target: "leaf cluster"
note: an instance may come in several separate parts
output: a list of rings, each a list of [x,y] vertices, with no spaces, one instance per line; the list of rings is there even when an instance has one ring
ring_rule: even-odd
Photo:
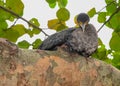
[[[55,8],[57,5],[57,3],[59,8],[58,11],[56,13],[57,20],[56,18],[54,19],[48,20],[48,28],[53,29],[57,31],[60,31],[67,28],[69,26],[66,25],[66,21],[69,20],[70,16],[70,12],[69,11],[66,7],[68,2],[67,0],[46,0],[47,4],[48,3],[50,8]]]
[[[29,23],[27,28],[22,24],[16,24],[16,23],[19,18],[14,15],[13,15],[10,13],[2,9],[0,9],[0,37],[5,38],[6,38],[11,41],[15,43],[16,41],[17,43],[18,38],[19,38],[24,35],[27,34],[31,37],[32,37],[36,34],[39,34],[41,31],[40,30],[33,27],[32,27]],[[20,0],[5,0],[7,1],[0,0],[0,6],[1,6],[13,12],[17,15],[19,16],[23,16],[24,6],[23,2]],[[39,40],[37,40],[31,44],[23,39],[23,41],[19,42],[18,45],[19,47],[24,48],[29,48],[29,46],[33,46],[33,48],[37,48],[38,46],[37,42],[38,43],[40,44],[41,42],[40,38]],[[35,18],[33,18],[29,20],[29,22],[37,26],[38,28],[40,25],[39,21]],[[10,26],[9,27],[8,22],[12,22],[14,23]]]
[[[90,9],[88,12],[88,14],[91,18],[95,16],[93,15],[97,15],[98,16],[97,19],[99,23],[103,23],[103,27],[104,25],[108,27],[108,28],[113,30],[112,36],[109,42],[110,49],[108,50],[106,49],[104,44],[100,41],[98,50],[96,52],[94,55],[95,57],[105,61],[112,64],[118,68],[120,69],[120,0],[119,1],[115,0],[105,0],[106,6],[99,11],[95,11],[97,10],[94,8]],[[103,9],[106,9],[104,12]],[[105,34],[107,35],[106,32]]]

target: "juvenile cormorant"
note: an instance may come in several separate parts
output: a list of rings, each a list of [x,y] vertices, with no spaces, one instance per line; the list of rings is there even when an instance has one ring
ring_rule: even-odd
[[[90,20],[88,15],[85,13],[80,13],[77,17],[77,22],[79,26],[78,28],[69,28],[60,32],[58,32],[50,36],[42,42],[42,43],[39,47],[39,49],[44,50],[53,50],[58,48],[56,47],[63,45],[67,46],[68,50],[71,52],[77,53],[86,57],[88,57],[93,53],[94,53],[97,48],[98,44],[98,38],[97,33],[95,27],[91,24],[89,24],[89,20]]]

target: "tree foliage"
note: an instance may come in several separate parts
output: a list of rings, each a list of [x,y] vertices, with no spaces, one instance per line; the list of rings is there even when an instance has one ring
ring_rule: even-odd
[[[99,38],[99,45],[98,49],[93,55],[93,57],[103,60],[111,64],[120,69],[120,31],[120,0],[105,0],[106,6],[104,7],[100,10],[99,11],[94,8],[96,7],[91,8],[88,12],[88,14],[91,18],[95,16],[96,14],[98,17],[98,22],[103,24],[98,31],[99,32],[102,28],[104,25],[108,27],[113,30],[112,36],[109,43],[110,49],[106,49],[106,48],[102,41]],[[28,34],[31,38],[32,37],[36,34],[40,34],[42,32],[46,35],[42,30],[40,27],[40,22],[35,18],[33,18],[27,21],[26,19],[22,18],[24,9],[24,3],[21,1],[23,0],[0,0],[0,37],[6,38],[15,43],[18,39],[20,37],[24,35],[24,34]],[[57,18],[49,20],[48,21],[48,28],[53,29],[57,31],[60,31],[64,29],[70,27],[66,25],[66,21],[68,21],[70,17],[70,13],[68,9],[66,7],[69,2],[67,1],[69,0],[46,0],[46,1],[51,9],[54,9],[57,5],[59,8],[57,12],[56,11],[56,16]],[[41,39],[37,39],[32,43],[30,43],[25,40],[22,41],[18,43],[18,46],[22,48],[28,48],[33,45],[33,49],[37,48],[41,42]],[[26,27],[22,24],[16,24],[16,23],[19,18],[26,22],[27,22],[29,27]],[[8,22],[6,21],[10,21],[13,22],[13,25],[8,27]],[[75,18],[75,23],[77,27],[76,18],[75,16]],[[112,59],[108,58],[110,57],[114,58]],[[105,10],[103,12],[103,9],[107,9]]]
[[[99,11],[97,12],[95,12],[95,8],[92,8],[88,13],[90,17],[94,17],[94,15],[98,15],[98,21],[99,23],[103,23],[103,25],[105,25],[111,29],[113,30],[112,36],[109,43],[110,49],[108,50],[106,49],[104,44],[100,41],[99,42],[99,47],[95,54],[92,56],[96,56],[95,57],[105,61],[112,64],[118,68],[120,69],[120,43],[119,45],[120,41],[120,0],[119,1],[111,0],[105,0],[106,4],[106,6]],[[103,11],[103,9],[106,9],[106,11]],[[112,59],[108,58],[110,57],[114,58]]]

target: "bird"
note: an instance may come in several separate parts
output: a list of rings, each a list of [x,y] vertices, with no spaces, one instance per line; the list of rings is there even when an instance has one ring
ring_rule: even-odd
[[[72,53],[72,52],[75,53],[76,53],[83,56],[87,58],[88,57],[92,55],[97,49],[98,45],[98,37],[97,32],[95,28],[92,24],[89,23],[90,19],[88,15],[85,13],[81,13],[77,15],[77,17],[76,22],[77,20],[78,27],[74,27],[66,29],[62,31],[56,33],[50,36],[42,42],[40,46],[39,47],[40,50],[56,50],[58,46],[59,47],[63,45],[66,46],[67,50]]]

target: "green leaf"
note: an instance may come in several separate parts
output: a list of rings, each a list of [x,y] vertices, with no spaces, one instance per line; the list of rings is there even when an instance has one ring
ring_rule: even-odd
[[[96,14],[96,10],[97,9],[93,8],[89,10],[88,13],[89,16],[92,17]]]
[[[120,27],[119,27],[114,30],[117,34],[118,33],[120,32]]]
[[[7,22],[3,20],[0,20],[0,29],[2,30],[6,30],[8,26]]]
[[[41,31],[39,29],[33,28],[32,33],[35,34],[39,34]]]
[[[51,19],[53,20],[49,20],[48,23],[48,27],[51,29],[53,29],[57,31],[60,31],[66,28],[67,28],[67,27],[64,21],[63,22],[58,20],[59,19]]]
[[[58,6],[61,8],[65,8],[67,6],[68,0],[58,0]]]
[[[112,2],[116,0],[105,0],[106,4],[110,4]]]
[[[112,60],[112,64],[119,69],[120,69],[120,52],[114,52],[113,55],[114,58]]]
[[[50,9],[51,8],[55,8],[56,4],[56,1],[55,3],[49,4]]]
[[[120,0],[118,2],[118,6],[120,6]]]
[[[109,55],[110,53],[109,52],[105,47],[105,46],[100,38],[98,38],[98,43],[99,45],[97,50],[92,56],[101,60],[108,61],[110,60],[107,58],[108,53]]]
[[[42,41],[39,39],[37,39],[32,43],[33,49],[38,49],[38,48],[40,45]]]
[[[13,29],[13,30],[18,32],[19,34],[19,36],[21,36],[25,34],[26,32],[25,33],[26,29],[22,24],[19,24],[15,25],[9,29]]]
[[[110,15],[114,12],[115,12],[117,8],[117,4],[115,3],[116,2],[112,3],[106,7],[107,13],[109,15]],[[108,0],[106,0],[106,1],[107,1]],[[114,0],[112,0],[112,1],[113,1]],[[108,4],[109,4],[109,3],[108,2]]]
[[[98,22],[100,23],[104,23],[106,20],[106,12],[100,12],[98,15]]]
[[[120,26],[120,13],[119,13],[115,15],[114,15],[111,20],[107,23],[107,26],[115,30],[119,28]]]
[[[1,20],[4,21],[7,19],[10,19],[10,14],[7,12],[1,9],[0,10],[0,22]]]
[[[108,59],[107,56],[107,51],[105,47],[105,45],[103,45],[99,46],[99,48],[97,50],[92,56],[101,60],[105,60]]]
[[[77,26],[78,24],[77,19],[78,15],[77,14],[74,18],[74,22]]]
[[[103,45],[103,43],[101,39],[99,37],[98,39],[98,45]]]
[[[56,4],[56,0],[46,0],[46,1],[49,5],[50,8],[55,8]]]
[[[17,14],[21,16],[23,15],[23,12],[24,6],[21,0],[6,0],[6,7],[11,10]],[[12,18],[15,18],[13,17],[15,16],[11,15]],[[11,19],[11,18],[10,17],[10,19]]]
[[[40,32],[40,30],[36,28],[32,28],[32,30],[28,30],[28,33],[32,38],[33,34],[39,34]],[[31,23],[39,27],[40,25],[37,19],[36,18],[32,18],[30,21]],[[30,24],[29,27],[32,27]]]
[[[30,21],[31,23],[39,27],[40,25],[37,19],[36,18],[32,18]]]
[[[4,6],[4,2],[1,0],[0,1],[0,5],[3,6]]]
[[[22,48],[28,49],[30,45],[29,42],[28,42],[25,40],[24,40],[20,42],[19,41],[18,45],[21,49]]]
[[[112,37],[109,43],[111,49],[115,51],[120,51],[120,31],[119,33],[113,32]]]
[[[70,12],[65,8],[60,8],[57,12],[56,14],[57,18],[61,21],[67,21],[70,17]]]
[[[0,22],[1,20],[5,21],[5,20],[10,18],[10,14],[2,9],[0,9]],[[1,6],[5,7],[4,6],[5,2],[4,4],[3,0],[0,0],[0,6]]]
[[[100,49],[99,47],[98,50],[100,52],[107,50],[105,49],[105,45],[101,45]]]
[[[105,59],[104,61],[109,64],[112,64],[112,60],[108,58],[109,59]]]
[[[65,24],[61,24],[57,27],[57,31],[61,31],[67,28],[68,28]]]
[[[13,42],[16,42],[18,38],[26,33],[25,31],[26,29],[23,25],[19,24],[16,25],[8,29],[4,30],[4,33],[3,31],[1,37],[7,38],[8,39]]]
[[[2,29],[0,29],[0,37],[3,37],[4,33],[4,30]]]
[[[32,37],[33,37],[33,33],[34,34],[32,30],[31,29],[27,29],[26,32],[26,34],[27,32],[29,36]]]
[[[48,28],[52,29],[56,29],[56,26],[57,28],[59,23],[60,25],[60,21],[57,19],[51,19],[53,20],[49,20],[48,23]]]
[[[6,38],[13,42],[16,42],[17,40],[20,36],[18,31],[11,29],[9,29],[3,32],[5,33],[1,36],[4,38]]]
[[[56,2],[56,0],[46,0],[46,2],[49,2],[47,3],[52,4]]]

